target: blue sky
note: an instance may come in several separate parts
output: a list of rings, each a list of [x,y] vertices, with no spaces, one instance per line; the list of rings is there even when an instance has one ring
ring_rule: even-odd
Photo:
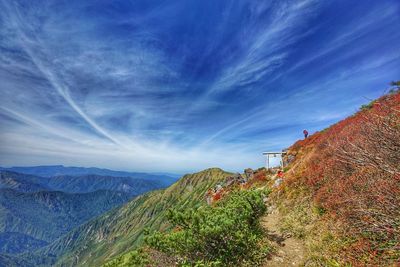
[[[122,1],[14,1],[0,0],[0,166],[57,164],[104,167],[125,170],[188,172],[216,166],[235,171],[248,167],[256,168],[263,165],[262,151],[283,149],[302,137],[303,128],[313,132],[324,128],[355,112],[359,106],[383,94],[390,81],[400,79],[400,2],[396,0],[288,1],[218,1],[212,0]]]

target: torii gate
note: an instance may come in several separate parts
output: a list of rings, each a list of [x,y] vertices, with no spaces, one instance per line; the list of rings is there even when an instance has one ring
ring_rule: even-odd
[[[287,153],[288,152],[282,151],[284,152],[263,152],[263,155],[266,155],[267,159],[266,160],[266,168],[268,171],[269,167],[270,164],[269,163],[270,157],[275,157],[280,156],[280,165],[283,170],[284,165],[283,160],[283,155]]]

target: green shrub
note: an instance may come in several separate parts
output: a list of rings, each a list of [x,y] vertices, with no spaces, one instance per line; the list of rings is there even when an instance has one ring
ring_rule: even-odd
[[[396,88],[396,89],[400,89],[400,81],[393,81],[389,84],[392,86]]]
[[[324,215],[326,213],[326,209],[323,207],[318,205],[314,207],[314,211],[320,216]]]
[[[269,249],[263,239],[263,234],[259,222],[259,218],[266,212],[266,208],[263,199],[268,192],[258,190],[250,190],[246,191],[238,191],[232,192],[213,207],[205,206],[195,209],[189,209],[181,212],[172,210],[168,212],[168,219],[175,227],[175,229],[166,233],[156,232],[149,235],[144,239],[149,246],[168,254],[178,256],[182,259],[181,265],[186,266],[253,266],[261,261],[267,254]]]
[[[375,102],[376,101],[371,101],[370,103],[362,105],[360,108],[361,111],[368,110],[372,108]]]
[[[283,168],[283,172],[287,172],[291,169],[289,168],[291,167],[287,166]]]
[[[122,255],[117,258],[110,261],[103,265],[103,267],[141,267],[148,266],[150,263],[149,257],[142,249],[138,249]]]

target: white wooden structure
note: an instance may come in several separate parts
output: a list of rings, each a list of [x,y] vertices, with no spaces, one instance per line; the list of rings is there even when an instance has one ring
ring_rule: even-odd
[[[270,158],[273,158],[280,157],[280,166],[283,170],[284,165],[283,160],[283,156],[287,153],[285,152],[263,152],[263,156],[264,155],[267,157],[266,162],[266,169],[268,170],[270,167]]]

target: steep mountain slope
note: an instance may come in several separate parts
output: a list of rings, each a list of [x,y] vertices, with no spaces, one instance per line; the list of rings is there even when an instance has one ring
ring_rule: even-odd
[[[354,266],[393,266],[400,261],[400,111],[400,91],[389,94],[365,106],[356,114],[304,140],[299,141],[289,148],[286,161],[290,163],[285,174],[286,180],[276,197],[283,217],[281,224],[283,229],[296,236],[303,238],[308,247],[308,262],[320,266],[331,264],[342,266],[350,264]]]
[[[73,176],[96,175],[104,176],[123,177],[130,177],[136,179],[140,179],[150,181],[155,181],[161,183],[163,187],[169,186],[170,185],[177,180],[177,176],[170,176],[163,174],[153,174],[138,172],[131,172],[117,171],[106,169],[97,168],[91,167],[92,168],[76,167],[66,167],[62,165],[55,165],[51,166],[44,166],[22,167],[0,168],[0,170],[4,170],[27,174],[39,176],[43,177],[66,176]]]
[[[0,252],[14,253],[18,253],[25,249],[34,249],[45,245],[66,233],[70,230],[86,221],[127,201],[130,197],[127,193],[105,190],[82,194],[71,194],[55,191],[43,191],[31,193],[20,192],[10,189],[0,189],[0,238],[3,242],[2,243]]]
[[[57,265],[70,266],[99,266],[108,259],[130,249],[141,242],[144,227],[148,227],[152,229],[161,229],[169,227],[164,218],[166,211],[170,208],[181,208],[194,206],[204,202],[204,194],[209,188],[230,175],[230,173],[225,172],[220,169],[215,168],[213,169],[208,169],[198,173],[185,175],[177,182],[165,190],[154,191],[138,197],[132,200],[120,208],[111,211],[75,229],[63,237],[59,239],[37,252],[34,256],[28,255],[26,258],[50,264],[52,259],[47,255],[56,255],[58,259]],[[37,262],[32,262],[32,264],[37,264]]]

